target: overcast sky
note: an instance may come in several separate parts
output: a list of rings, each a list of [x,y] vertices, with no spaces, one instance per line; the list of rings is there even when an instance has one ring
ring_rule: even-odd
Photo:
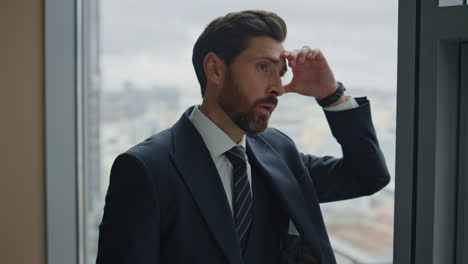
[[[284,19],[288,27],[287,39],[283,44],[285,48],[291,50],[298,49],[305,45],[322,50],[334,72],[336,79],[344,83],[351,94],[353,87],[389,90],[396,90],[397,36],[397,1],[379,1],[371,0],[349,1],[341,0],[303,1],[259,1],[255,0],[245,1],[183,1],[129,0],[101,0],[101,60],[104,89],[120,89],[124,80],[133,81],[138,87],[147,88],[156,85],[164,85],[177,86],[185,91],[199,93],[198,85],[191,61],[193,45],[207,24],[214,19],[229,12],[247,9],[262,9],[275,12]]]

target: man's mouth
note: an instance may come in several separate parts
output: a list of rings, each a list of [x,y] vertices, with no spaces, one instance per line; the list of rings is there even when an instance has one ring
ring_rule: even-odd
[[[257,107],[263,112],[269,114],[274,110],[275,106],[274,104],[261,104]]]

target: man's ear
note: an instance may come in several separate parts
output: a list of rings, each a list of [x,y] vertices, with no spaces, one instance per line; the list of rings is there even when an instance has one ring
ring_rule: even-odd
[[[225,74],[225,65],[223,60],[213,52],[209,52],[204,58],[203,66],[204,68],[206,78],[208,84],[208,81],[212,82],[215,86],[219,86],[222,82]]]

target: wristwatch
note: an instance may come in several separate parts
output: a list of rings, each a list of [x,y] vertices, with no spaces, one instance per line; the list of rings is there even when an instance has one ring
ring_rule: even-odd
[[[318,104],[323,107],[326,107],[334,103],[339,100],[344,93],[345,89],[342,83],[338,81],[339,82],[337,82],[339,86],[338,87],[334,93],[326,97],[321,100],[317,100]]]

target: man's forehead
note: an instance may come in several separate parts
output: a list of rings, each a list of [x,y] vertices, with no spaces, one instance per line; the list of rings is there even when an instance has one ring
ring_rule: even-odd
[[[282,64],[286,63],[285,59],[279,55],[271,55],[267,54],[263,55],[257,54],[253,56],[254,61],[255,60],[268,60],[272,62],[273,63],[278,64],[278,63]]]
[[[257,54],[264,56],[278,56],[278,60],[279,59],[280,53],[285,50],[281,42],[277,41],[272,38],[268,37],[254,37],[250,39],[249,39],[248,43],[247,48],[250,52],[259,55]]]
[[[286,61],[280,54],[285,50],[281,42],[280,42],[268,37],[255,37],[250,39],[246,49],[242,52],[244,56],[247,60],[251,61],[266,60],[270,61],[275,64],[282,64],[283,70],[287,70]]]
[[[270,58],[279,62],[284,60],[284,59],[281,55],[281,54],[284,50],[284,48],[280,47],[272,48],[274,47],[258,47],[252,48],[254,47],[250,47],[245,50],[247,52],[245,52],[247,56],[253,59]]]

